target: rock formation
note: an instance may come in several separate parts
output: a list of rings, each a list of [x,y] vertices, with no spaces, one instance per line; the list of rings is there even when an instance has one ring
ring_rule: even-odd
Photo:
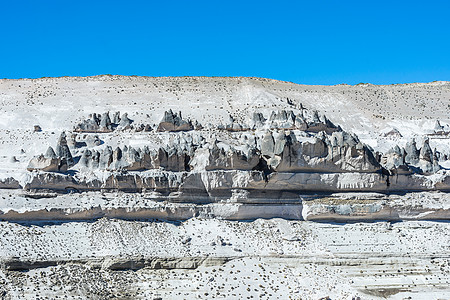
[[[183,120],[182,115],[181,117],[181,112],[177,113],[173,113],[172,110],[168,110],[170,111],[165,111],[163,119],[161,121],[158,126],[157,130],[158,132],[167,131],[175,132],[180,131],[187,131],[192,130],[195,128],[190,120]]]
[[[109,112],[106,112],[100,115],[95,113],[89,115],[87,119],[84,120],[80,123],[75,126],[74,131],[78,132],[97,133],[105,133],[110,132],[116,129],[123,130],[131,128],[131,124],[133,121],[129,119],[127,113],[124,113],[120,118],[120,112],[115,112],[111,121]]]
[[[27,170],[30,171],[38,170],[48,172],[64,172],[68,170],[68,165],[67,158],[62,156],[58,157],[52,147],[49,147],[45,154],[46,155],[39,155],[32,158],[28,165]]]
[[[58,140],[56,148],[56,156],[60,158],[65,160],[69,168],[70,167],[74,165],[74,163],[73,158],[67,143],[66,136],[65,132],[62,132]]]
[[[339,131],[328,135],[324,133],[318,135],[311,141],[298,141],[293,133],[283,132],[277,134],[275,139],[271,133],[266,133],[263,138],[261,144],[261,152],[263,156],[267,160],[267,164],[276,171],[281,172],[367,172],[377,172],[381,167],[376,160],[372,151],[355,137],[343,131]]]

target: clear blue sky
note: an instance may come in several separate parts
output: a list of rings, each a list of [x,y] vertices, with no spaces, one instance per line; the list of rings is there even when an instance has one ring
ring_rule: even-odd
[[[88,1],[2,0],[0,4],[0,78],[32,78],[48,76],[81,76],[105,74],[160,76],[256,76],[309,84],[328,84],[368,82],[378,84],[450,80],[450,0],[430,1],[322,1],[318,0],[302,1],[163,1],[113,1]]]

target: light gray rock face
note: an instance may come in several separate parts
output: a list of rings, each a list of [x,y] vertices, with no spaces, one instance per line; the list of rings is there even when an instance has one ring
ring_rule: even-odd
[[[213,143],[211,149],[208,149],[209,154],[207,158],[207,162],[205,168],[207,171],[214,170],[253,170],[258,164],[260,160],[260,157],[256,148],[248,149],[245,154],[244,151],[231,148],[227,151],[222,148],[218,147],[217,143]]]
[[[75,126],[74,131],[78,132],[95,133],[104,133],[113,131],[117,128],[122,129],[129,129],[132,122],[132,120],[128,119],[126,112],[121,119],[120,115],[120,111],[113,114],[113,120],[111,120],[109,112],[106,112],[100,115],[95,113],[89,115],[88,119],[84,120],[80,123]]]
[[[104,190],[138,192],[144,190],[158,192],[167,195],[172,192],[177,193],[184,192],[173,199],[174,201],[203,202],[211,202],[217,199],[229,199],[232,195],[232,190],[239,189],[249,191],[255,199],[267,197],[266,193],[276,192],[272,197],[279,199],[283,197],[282,193],[291,192],[297,193],[302,191],[317,192],[349,192],[374,191],[381,192],[415,190],[433,190],[450,191],[450,178],[436,182],[424,176],[398,175],[388,184],[384,175],[380,173],[342,172],[331,173],[309,172],[274,172],[265,176],[263,171],[223,170],[214,170],[197,173],[164,171],[160,170],[146,174],[134,173],[113,173],[105,178],[88,179],[75,177],[58,173],[35,173],[23,188],[27,190],[45,190],[66,191],[72,188],[80,191],[97,190]],[[202,196],[207,194],[206,199]]]
[[[48,148],[45,154],[41,154],[32,158],[29,163],[27,167],[27,171],[32,171],[36,170],[50,172],[65,172],[74,165],[74,161],[66,141],[66,136],[64,132],[63,132],[60,137],[57,144],[56,153],[52,147]]]
[[[79,165],[90,169],[95,169],[99,167],[100,163],[100,153],[97,151],[92,151],[87,149],[86,151],[85,149],[79,161]]]
[[[120,119],[120,121],[117,127],[118,130],[122,130],[131,129],[131,123],[133,122],[132,120],[128,118],[128,114],[126,113],[124,113]]]
[[[63,132],[59,138],[56,148],[56,152],[52,147],[49,147],[44,155],[41,154],[32,158],[27,167],[29,171],[37,170],[49,172],[66,172],[68,168],[72,167],[74,165],[74,161],[68,146],[65,133]]]
[[[274,154],[274,152],[275,142],[271,132],[266,132],[263,137],[261,143],[261,154],[264,156],[268,157],[272,157]]]
[[[434,127],[434,131],[437,133],[444,131],[444,127],[441,125],[439,120],[436,120],[435,123]]]
[[[229,120],[227,124],[221,124],[217,126],[217,129],[222,130],[226,130],[232,132],[237,132],[246,131],[250,130],[250,126],[245,125],[247,124],[240,123],[231,115],[229,115]]]
[[[166,149],[162,147],[156,150],[151,150],[147,147],[136,149],[132,147],[117,147],[114,151],[110,146],[100,151],[95,151],[85,150],[80,158],[79,165],[82,168],[94,169],[97,168],[102,170],[115,171],[142,171],[155,169],[159,169],[176,172],[189,171],[189,162],[193,149],[189,150],[189,147],[180,148],[180,145],[169,145]]]
[[[19,181],[12,177],[8,177],[6,178],[0,179],[0,189],[21,189],[22,187],[19,182]]]
[[[396,138],[401,138],[402,136],[400,132],[395,128],[393,128],[393,129],[383,134],[384,137],[387,137],[395,139]]]
[[[46,158],[57,158],[57,156],[53,148],[50,146],[47,150],[44,156]]]
[[[115,124],[119,124],[120,122],[120,112],[118,111],[113,114],[112,123]]]
[[[392,174],[410,174],[414,172],[427,175],[435,173],[441,169],[439,162],[440,160],[445,159],[436,149],[432,152],[428,139],[424,140],[422,147],[418,150],[414,139],[407,143],[405,149],[396,146],[383,155],[381,159],[381,164]]]
[[[444,115],[450,100],[450,83],[416,84],[377,87],[373,85],[312,87],[248,78],[227,79],[181,78],[162,79],[109,76],[98,76],[71,80],[53,78],[0,82],[0,93],[7,122],[0,122],[2,137],[0,179],[0,299],[80,298],[167,299],[177,298],[268,298],[343,299],[390,298],[447,299],[449,294],[448,233],[450,216],[449,119]],[[204,129],[192,118],[193,131],[180,130],[172,112],[169,130],[157,131],[162,111],[178,106],[187,122],[187,115],[209,125]],[[79,112],[94,106],[101,114],[91,115],[82,132],[69,132],[56,144],[57,133],[80,118]],[[357,131],[361,139],[331,123],[323,112],[339,122],[347,130]],[[425,107],[406,109],[405,100],[410,98],[411,107],[428,99]],[[75,165],[67,167],[65,145],[69,150]],[[103,113],[109,109],[129,111],[128,115]],[[41,151],[41,156],[30,162],[30,172],[25,172],[26,163]],[[42,124],[43,133],[32,132],[34,123]],[[402,146],[415,136],[418,145]],[[304,109],[299,100],[321,111]],[[396,125],[401,133],[395,131],[382,135]],[[434,126],[431,120],[441,119],[440,126]],[[365,141],[380,151],[375,154]],[[20,85],[26,90],[14,91]],[[421,145],[428,136],[429,144]],[[15,155],[18,162],[8,160]]]
[[[84,141],[88,147],[95,147],[101,145],[102,142],[101,141],[98,135],[89,135]]]
[[[274,143],[272,154],[270,151],[272,145],[270,135],[266,134],[261,145],[266,145],[261,150],[268,164],[274,171],[281,172],[309,172],[313,171],[318,172],[376,172],[380,170],[381,166],[376,160],[372,151],[366,146],[361,143],[357,138],[352,136],[345,132],[334,132],[330,135],[322,134],[317,136],[314,142],[301,142],[297,141],[294,134],[290,133],[280,133],[273,139]]]
[[[418,165],[423,172],[428,174],[433,173],[439,170],[440,168],[437,157],[434,155],[432,150],[429,144],[429,140],[427,138],[424,142],[419,154],[419,163]]]
[[[113,129],[112,125],[113,125],[109,116],[109,112],[107,112],[102,114],[99,126],[100,130],[104,132],[112,131]]]
[[[278,111],[272,111],[268,117],[268,119],[264,118],[263,114],[259,112],[255,112],[249,122],[249,126],[239,125],[235,125],[238,130],[248,130],[248,128],[256,129],[265,127],[274,130],[278,129],[307,131],[317,133],[321,131],[324,131],[329,134],[333,132],[343,130],[338,126],[334,125],[326,116],[319,117],[318,112],[316,111],[312,111],[303,110],[299,113],[295,114],[292,110],[282,110]]]
[[[84,120],[83,122],[78,124],[74,129],[75,131],[84,132],[96,132],[100,131],[100,127],[99,126],[100,120],[96,113],[92,114],[90,114],[88,119]]]
[[[181,112],[177,113],[173,113],[173,112],[174,111],[170,110],[169,111],[165,111],[164,116],[159,125],[157,131],[159,132],[168,131],[172,132],[193,130],[195,128],[190,120],[187,121],[182,119],[182,117]]]
[[[78,147],[80,145],[78,144],[77,143],[77,135],[78,134],[74,133],[66,137],[67,144],[70,150],[71,148],[72,150]]]
[[[262,128],[264,125],[266,121],[263,114],[260,112],[254,112],[252,117],[251,124],[250,123],[252,129]]]
[[[70,167],[74,165],[74,163],[72,155],[68,146],[66,138],[66,134],[64,132],[60,134],[56,148],[56,154],[58,158],[64,159],[67,163],[68,167]]]
[[[270,125],[271,128],[290,129],[292,129],[295,121],[295,117],[292,111],[288,111],[283,110],[276,112],[272,112],[272,113],[269,119]]]
[[[32,171],[36,170],[50,172],[63,172],[67,171],[67,164],[65,160],[66,159],[46,157],[45,156],[41,154],[32,158],[27,167],[27,171]]]
[[[412,170],[408,166],[406,163],[405,158],[407,155],[405,149],[400,149],[399,145],[391,149],[385,154],[381,158],[381,162],[382,166],[390,172],[390,174],[411,174]]]
[[[415,140],[413,139],[412,141],[407,143],[405,149],[406,154],[405,158],[405,162],[408,164],[413,165],[417,165],[419,162],[419,156],[420,152],[417,148]]]

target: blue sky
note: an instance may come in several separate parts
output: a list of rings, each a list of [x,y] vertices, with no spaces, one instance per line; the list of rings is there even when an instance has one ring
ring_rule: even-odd
[[[319,1],[132,1],[82,1],[42,1],[1,0],[0,5],[0,78],[32,78],[50,76],[83,76],[104,74],[163,76],[255,76],[289,81],[305,84],[330,84],[367,82],[381,84],[450,80],[450,1]]]

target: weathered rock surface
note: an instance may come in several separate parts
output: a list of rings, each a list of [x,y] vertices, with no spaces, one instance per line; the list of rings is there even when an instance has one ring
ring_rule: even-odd
[[[199,198],[215,201],[211,195],[218,192],[228,194],[235,188],[244,188],[248,190],[273,191],[273,190],[334,192],[341,191],[355,191],[448,190],[448,173],[444,170],[440,171],[439,161],[445,158],[437,151],[432,152],[428,140],[424,140],[423,146],[418,150],[414,141],[407,144],[405,149],[396,146],[384,154],[377,154],[368,146],[363,144],[357,136],[346,132],[333,124],[324,116],[320,118],[317,112],[307,112],[304,108],[298,117],[291,111],[273,112],[267,121],[261,113],[253,113],[253,128],[262,127],[259,131],[254,132],[248,128],[240,127],[217,141],[215,134],[203,136],[201,131],[185,133],[177,131],[191,130],[192,121],[183,121],[180,115],[167,110],[158,131],[174,131],[169,136],[159,133],[152,133],[152,139],[166,139],[156,147],[105,146],[97,134],[81,138],[71,134],[71,143],[67,142],[65,132],[60,135],[55,152],[50,146],[45,155],[37,156],[30,161],[28,169],[49,172],[65,172],[71,168],[80,172],[61,176],[57,175],[35,174],[23,185],[28,190],[41,189],[64,191],[71,190],[111,190],[138,191],[155,189],[174,192],[183,187],[183,199]],[[190,175],[200,176],[202,183],[199,187],[192,188],[183,180]],[[131,122],[125,113],[120,119],[119,127],[125,129]],[[305,120],[308,130],[292,126],[296,120]],[[319,128],[322,124],[328,129],[315,133],[309,128]],[[103,124],[112,125],[105,113]],[[78,155],[73,159],[68,143]],[[309,114],[308,118],[303,119],[303,114]],[[427,178],[431,174],[436,174],[433,178]],[[268,127],[263,123],[271,121]],[[113,119],[119,118],[117,113]]]
[[[313,142],[306,141],[306,142],[297,141],[295,136],[291,133],[282,132],[277,134],[275,139],[269,132],[265,134],[261,143],[261,152],[267,159],[267,164],[277,172],[376,172],[380,170],[381,166],[376,160],[372,151],[366,146],[361,143],[357,138],[352,136],[345,132],[344,131],[334,132],[330,135],[322,134],[317,135]]]
[[[164,116],[160,123],[159,123],[157,131],[169,131],[173,132],[182,131],[187,131],[192,130],[195,128],[190,120],[183,120],[182,115],[181,117],[181,112],[175,113],[171,112],[173,111],[171,110],[164,112]]]
[[[74,131],[81,132],[109,132],[115,129],[120,121],[120,118],[115,114],[114,122],[111,121],[109,114],[109,111],[101,115],[96,113],[90,114],[88,118],[75,126]]]
[[[56,148],[56,156],[61,159],[66,161],[68,167],[70,167],[74,165],[74,163],[72,155],[68,146],[68,144],[66,138],[66,134],[63,132],[60,136],[57,143]]]
[[[0,189],[21,189],[22,187],[18,181],[12,177],[7,177],[9,178],[0,179]]]

